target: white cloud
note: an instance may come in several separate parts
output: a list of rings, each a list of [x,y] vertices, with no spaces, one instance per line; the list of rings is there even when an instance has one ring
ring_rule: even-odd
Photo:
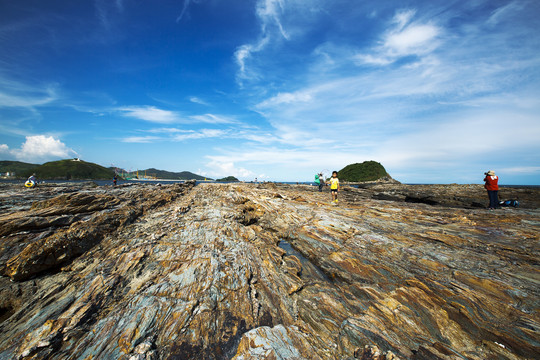
[[[154,129],[146,130],[146,132],[153,133],[164,133],[168,134],[182,132],[186,131],[176,128],[156,128]]]
[[[225,130],[215,129],[203,129],[198,131],[185,131],[185,133],[181,134],[174,135],[173,140],[176,141],[182,141],[195,139],[214,138],[218,138],[227,137],[229,133]]]
[[[277,95],[266,100],[256,106],[262,108],[283,104],[288,104],[302,102],[308,102],[312,100],[312,96],[308,93],[304,92],[298,92],[294,93],[278,93]]]
[[[406,10],[397,12],[392,21],[393,27],[388,30],[382,37],[382,44],[371,49],[371,53],[360,53],[353,57],[361,63],[383,66],[393,63],[401,57],[413,55],[420,56],[429,54],[435,50],[441,44],[439,39],[442,32],[442,28],[431,23],[416,23],[411,21],[417,11],[413,10]]]
[[[246,65],[247,60],[251,57],[252,53],[260,52],[269,42],[269,37],[265,37],[260,40],[254,45],[243,45],[238,48],[234,55],[237,63],[239,66],[239,72],[236,74],[239,80],[249,79],[251,80],[259,78],[259,76],[254,69],[248,69]]]
[[[196,122],[208,123],[213,124],[227,124],[236,123],[237,121],[228,117],[220,115],[208,114],[202,114],[204,115],[199,115],[191,116],[190,119],[196,120]]]
[[[416,10],[412,9],[409,9],[405,10],[397,11],[392,20],[392,22],[396,24],[397,30],[401,30],[402,29],[409,23],[416,13]]]
[[[190,101],[194,103],[202,105],[209,106],[209,103],[197,97],[193,96],[189,98]]]
[[[406,28],[402,31],[390,33],[386,38],[384,46],[387,48],[391,55],[398,55],[421,54],[429,52],[434,48],[433,40],[439,35],[440,31],[436,26],[430,25],[413,25]]]
[[[269,27],[274,26],[279,30],[279,32],[283,38],[288,39],[288,36],[283,27],[281,23],[280,16],[284,9],[285,0],[263,0],[258,2],[257,7],[257,14],[260,19],[262,23],[262,32],[267,33]]]
[[[16,159],[24,161],[41,161],[62,158],[67,158],[77,154],[73,149],[69,148],[59,140],[51,136],[39,135],[27,136],[25,141],[19,149],[9,149],[8,145],[2,144],[0,148],[2,152],[11,154]]]
[[[176,113],[172,111],[159,109],[153,106],[134,106],[130,107],[119,108],[116,110],[123,112],[123,115],[127,117],[131,117],[142,120],[157,123],[161,123],[165,124],[176,123],[181,121],[181,117]]]
[[[151,136],[133,136],[131,137],[127,137],[122,139],[121,141],[127,143],[151,143],[161,139],[159,137]]]
[[[235,166],[234,162],[226,160],[222,162],[222,159],[214,159],[206,164],[207,168],[212,169],[209,173],[210,176],[219,177],[232,176],[243,179],[249,178],[253,178],[255,175],[255,173],[245,168]]]

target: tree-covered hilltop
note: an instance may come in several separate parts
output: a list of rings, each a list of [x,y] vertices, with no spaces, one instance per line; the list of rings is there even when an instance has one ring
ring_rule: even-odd
[[[217,179],[216,181],[221,182],[239,182],[239,181],[236,177],[232,176],[228,176],[226,177],[221,179]]]
[[[338,176],[341,181],[353,182],[374,181],[384,178],[391,178],[384,168],[379,162],[373,161],[364,161],[363,163],[359,163],[351,164],[346,166],[342,169],[338,171]]]
[[[33,173],[35,173],[38,180],[43,180],[52,179],[63,180],[112,179],[114,176],[114,171],[97,164],[75,159],[65,159],[67,160],[52,161],[36,167],[26,172],[24,176],[29,176]]]
[[[34,164],[17,161],[10,161],[4,160],[6,161],[0,161],[0,174],[4,174],[9,172],[14,174],[14,176],[18,176],[22,177],[25,174],[40,165]]]
[[[145,170],[139,170],[139,174],[146,174],[155,177],[159,179],[178,180],[213,180],[200,175],[198,175],[188,171],[176,172],[171,172],[154,168],[150,168]]]

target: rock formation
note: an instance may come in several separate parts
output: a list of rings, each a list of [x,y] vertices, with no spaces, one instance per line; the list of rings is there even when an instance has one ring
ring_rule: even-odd
[[[267,184],[197,184],[141,185],[117,187],[44,187],[27,190],[4,187],[0,199],[0,271],[0,359],[391,359],[533,359],[540,353],[539,316],[539,191],[532,189],[525,207],[489,211],[471,206],[471,201],[481,202],[482,186],[473,186],[467,195],[462,187],[452,196],[453,186],[431,187],[433,204],[407,199],[404,193],[418,191],[404,186],[361,189],[343,187],[339,206],[330,206],[329,194],[316,192],[314,187]]]

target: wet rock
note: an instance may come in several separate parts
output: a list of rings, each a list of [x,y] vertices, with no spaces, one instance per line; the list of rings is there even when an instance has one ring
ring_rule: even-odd
[[[134,186],[122,188],[86,188],[72,193],[56,193],[31,204],[20,204],[0,214],[2,224],[13,224],[1,236],[0,260],[5,276],[0,278],[0,358],[11,359],[355,359],[532,359],[540,352],[538,272],[540,213],[533,200],[524,208],[489,211],[470,207],[467,200],[448,204],[440,199],[453,197],[452,186],[437,188],[437,205],[405,201],[406,196],[399,183],[396,188],[352,189],[341,191],[339,206],[330,206],[330,193],[318,193],[313,187],[276,184],[205,184],[196,186]],[[393,193],[399,200],[374,200],[373,193]],[[43,226],[29,227],[23,225],[25,214]]]

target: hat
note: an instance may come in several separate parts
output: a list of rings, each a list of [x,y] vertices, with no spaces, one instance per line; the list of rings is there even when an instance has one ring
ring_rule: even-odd
[[[492,170],[489,170],[486,174],[489,176],[494,176],[495,174],[496,173]]]

